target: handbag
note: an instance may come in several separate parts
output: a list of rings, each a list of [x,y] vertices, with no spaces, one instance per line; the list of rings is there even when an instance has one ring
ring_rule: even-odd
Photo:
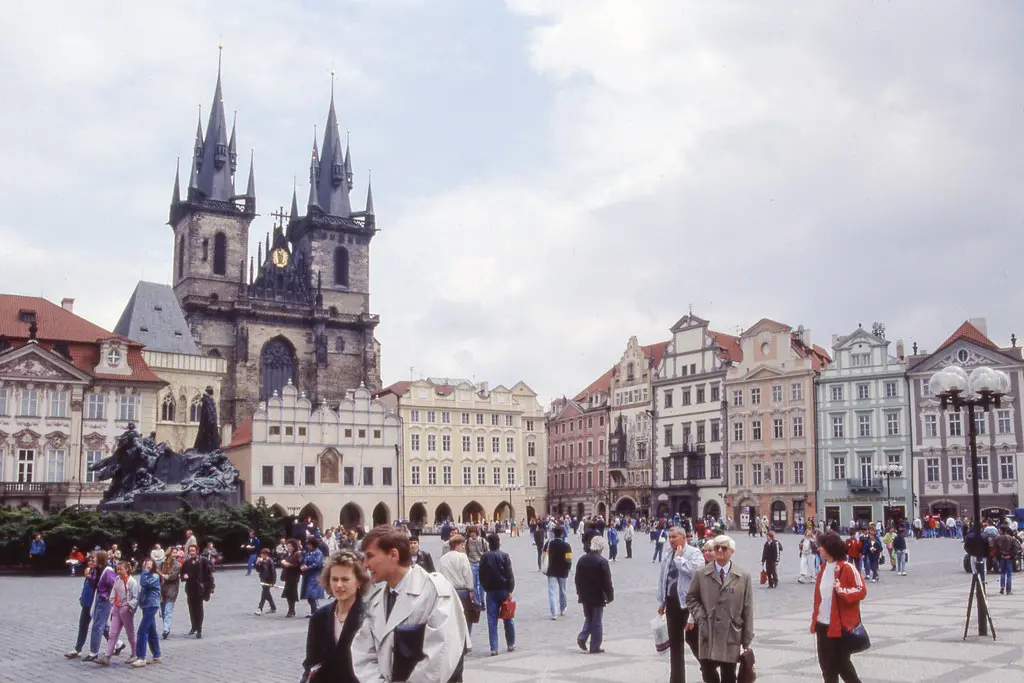
[[[765,584],[766,584],[768,580],[768,576],[766,570],[762,569],[760,573],[760,584],[764,585]]]
[[[540,570],[542,574],[547,575],[549,568],[549,554],[548,550],[550,541],[545,542],[542,548],[542,553],[540,563]]]
[[[498,619],[503,620],[509,620],[514,619],[516,608],[516,601],[512,598],[508,598],[500,604]]]
[[[660,653],[668,650],[670,646],[670,640],[665,615],[658,615],[651,620],[650,624],[654,639],[656,651]]]
[[[753,651],[749,647],[740,654],[737,683],[756,683],[755,657]]]
[[[865,651],[870,648],[870,639],[862,621],[851,630],[842,625],[842,631],[841,640],[844,649],[851,655]],[[835,588],[833,590],[833,598],[836,602],[837,610],[839,613],[841,623],[842,619],[841,613],[842,611],[841,603],[838,599],[838,594]]]

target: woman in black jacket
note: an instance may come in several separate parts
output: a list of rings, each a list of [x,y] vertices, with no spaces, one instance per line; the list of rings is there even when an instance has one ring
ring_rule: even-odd
[[[298,586],[301,575],[302,555],[299,541],[291,538],[287,543],[288,553],[282,563],[281,579],[284,583],[284,588],[282,592],[282,598],[287,601],[289,607],[286,617],[295,617],[295,607],[298,600]]]
[[[351,551],[341,551],[326,560],[319,578],[321,586],[334,597],[333,601],[317,610],[310,620],[307,638],[303,681],[308,680],[312,674],[313,680],[327,683],[358,683],[352,667],[351,648],[352,641],[361,623],[363,611],[363,599],[370,580],[359,555]]]
[[[500,537],[493,533],[486,537],[490,550],[482,555],[480,565],[480,582],[486,594],[486,604],[490,650],[491,656],[498,656],[498,644],[497,623],[502,603],[511,598],[515,587],[515,579],[509,555],[500,549]],[[515,648],[515,636],[514,619],[503,619],[507,651],[512,652]]]

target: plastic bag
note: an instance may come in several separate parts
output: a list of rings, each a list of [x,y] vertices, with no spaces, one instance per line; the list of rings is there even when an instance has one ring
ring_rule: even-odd
[[[659,615],[651,620],[650,624],[654,639],[656,651],[660,653],[668,650],[670,646],[669,634],[666,619],[664,615]]]

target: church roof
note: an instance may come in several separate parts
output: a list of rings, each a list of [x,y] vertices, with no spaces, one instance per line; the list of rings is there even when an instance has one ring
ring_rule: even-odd
[[[192,337],[190,331],[173,290],[169,285],[140,281],[137,285],[118,322],[114,329],[115,333],[143,344],[147,350],[154,351],[199,355],[199,350]]]

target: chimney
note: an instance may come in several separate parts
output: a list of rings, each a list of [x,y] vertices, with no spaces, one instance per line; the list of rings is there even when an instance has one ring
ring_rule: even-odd
[[[968,322],[980,331],[983,335],[988,336],[987,329],[987,318],[982,317],[978,318],[971,318]]]
[[[61,301],[61,307],[68,312],[73,313],[73,309],[75,298],[65,297]]]

